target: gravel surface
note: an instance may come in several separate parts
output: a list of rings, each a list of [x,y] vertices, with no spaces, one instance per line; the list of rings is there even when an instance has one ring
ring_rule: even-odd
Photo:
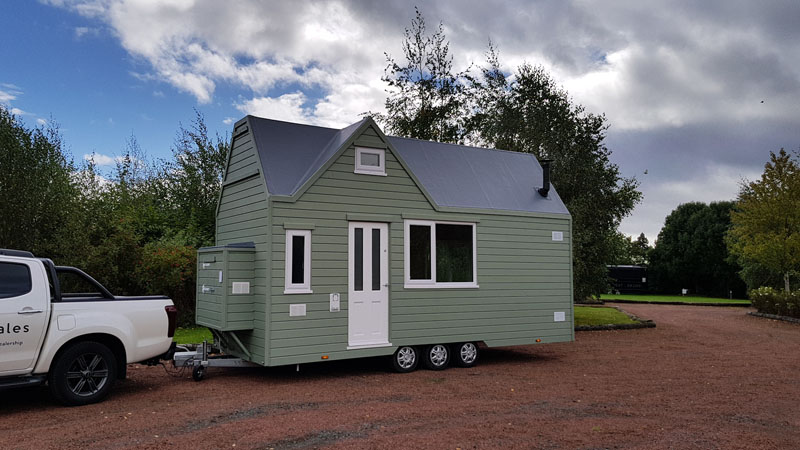
[[[257,448],[294,449],[317,448],[435,448],[439,449],[574,448],[797,448],[800,443],[800,326],[746,315],[742,308],[653,305],[623,305],[623,309],[659,324],[653,329],[577,333],[576,342],[484,350],[478,367],[467,369],[451,368],[442,372],[421,370],[408,374],[387,373],[384,359],[309,364],[296,373],[293,368],[247,369],[211,369],[205,381],[194,383],[187,372],[182,379],[168,376],[161,367],[130,366],[129,379],[118,384],[107,402],[78,408],[55,406],[46,388],[0,392],[0,449],[169,448]]]

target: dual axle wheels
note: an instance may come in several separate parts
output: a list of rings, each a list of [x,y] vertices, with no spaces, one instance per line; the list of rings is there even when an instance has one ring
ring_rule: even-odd
[[[451,361],[456,365],[460,367],[471,367],[476,365],[479,353],[477,345],[472,342],[464,342],[466,343],[453,344],[449,345],[443,344],[436,344],[423,347],[403,346],[397,349],[392,358],[392,364],[395,371],[402,373],[411,372],[417,368],[421,360],[425,367],[431,370],[442,370],[448,367]]]

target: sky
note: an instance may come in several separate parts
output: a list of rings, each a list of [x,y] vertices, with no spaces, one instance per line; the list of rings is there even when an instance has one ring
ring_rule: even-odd
[[[512,73],[522,62],[542,66],[590,113],[605,114],[609,126],[606,143],[623,176],[639,179],[644,198],[619,229],[632,237],[644,232],[653,243],[667,215],[682,202],[733,200],[743,180],[757,180],[771,151],[799,149],[800,143],[800,2],[719,0],[709,1],[492,1],[285,1],[8,0],[0,20],[0,101],[28,126],[58,125],[70,152],[78,163],[92,154],[96,163],[110,169],[133,135],[148,158],[169,158],[179,125],[188,126],[199,110],[212,133],[229,134],[234,121],[247,115],[340,128],[360,120],[359,113],[384,110],[386,55],[400,57],[404,29],[410,26],[417,5],[431,29],[442,21],[456,70],[483,63],[489,39],[498,47],[503,70]]]

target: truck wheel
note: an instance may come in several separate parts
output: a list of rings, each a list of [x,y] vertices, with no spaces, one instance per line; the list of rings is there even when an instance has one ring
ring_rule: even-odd
[[[477,364],[479,353],[478,347],[475,343],[469,342],[453,345],[453,356],[455,364],[460,367],[472,367]]]
[[[418,350],[414,347],[408,346],[403,346],[398,348],[392,357],[392,366],[395,371],[401,373],[406,373],[414,371],[417,367],[419,360]]]
[[[450,350],[445,344],[436,344],[427,347],[425,351],[424,360],[426,367],[431,370],[443,370],[448,366],[450,359]]]
[[[69,406],[79,406],[99,402],[107,396],[113,386],[117,369],[117,362],[115,356],[105,345],[90,340],[73,344],[62,352],[52,366],[48,379],[50,389],[54,397],[60,402]]]

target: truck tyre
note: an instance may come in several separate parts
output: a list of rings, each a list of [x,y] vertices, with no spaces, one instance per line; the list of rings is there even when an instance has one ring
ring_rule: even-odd
[[[113,353],[103,344],[91,341],[85,341],[73,344],[60,353],[52,366],[48,378],[48,383],[53,396],[60,402],[69,406],[79,406],[99,402],[107,396],[113,386],[117,371],[117,362]]]
[[[470,342],[467,342],[453,345],[453,358],[456,365],[460,367],[472,367],[476,365],[479,357],[479,352],[477,344]]]
[[[434,370],[443,370],[448,366],[450,359],[450,350],[447,345],[441,344],[436,344],[427,347],[425,351],[424,362],[427,369]]]
[[[419,353],[416,347],[408,346],[400,346],[392,357],[392,365],[394,370],[399,373],[406,373],[414,371],[417,367],[419,362]]]

